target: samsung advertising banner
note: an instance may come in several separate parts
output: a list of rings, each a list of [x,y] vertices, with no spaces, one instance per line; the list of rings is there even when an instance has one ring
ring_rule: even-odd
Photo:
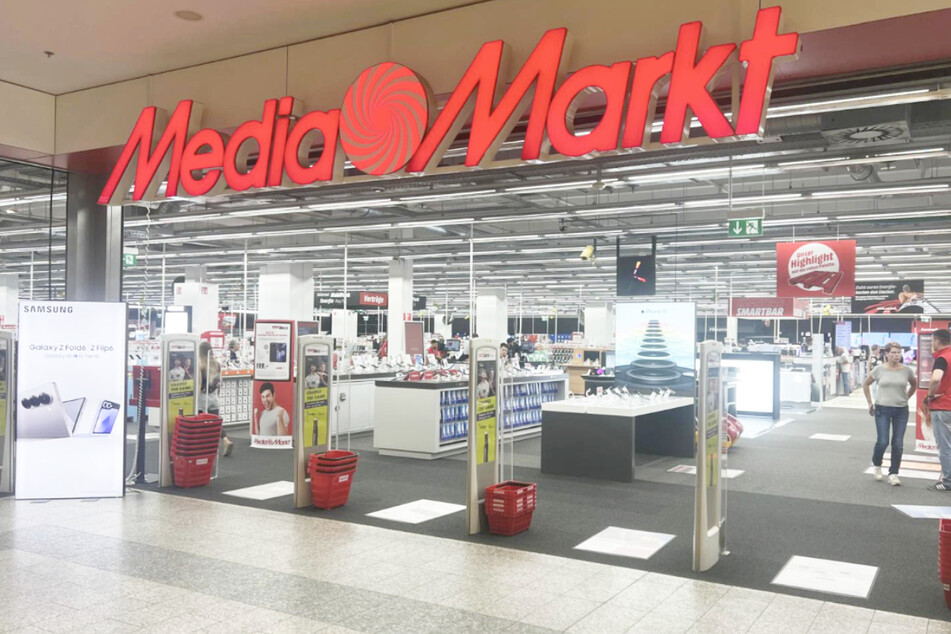
[[[124,465],[126,382],[126,303],[21,301],[19,307],[19,351],[17,363],[16,428],[16,465],[15,494],[17,499],[116,497],[124,494]]]
[[[920,279],[913,280],[880,280],[856,282],[855,289],[855,295],[852,301],[852,312],[858,314],[914,314],[948,312],[930,301],[925,292],[925,281]],[[942,308],[951,308],[946,306]]]
[[[841,297],[852,297],[855,292],[855,262],[856,242],[852,240],[838,241],[777,243],[777,297],[811,297],[818,298]]]
[[[251,425],[251,448],[288,449],[292,448],[292,417],[294,408],[293,369],[294,335],[295,326],[293,321],[256,320],[254,334],[254,379],[253,396],[255,400]]]
[[[644,393],[666,388],[685,395],[693,395],[695,379],[696,308],[693,302],[619,302],[616,306],[615,340],[616,344],[616,384]]]

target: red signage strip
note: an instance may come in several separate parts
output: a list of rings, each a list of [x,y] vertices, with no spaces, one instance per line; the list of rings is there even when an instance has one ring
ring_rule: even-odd
[[[777,297],[852,297],[855,293],[855,265],[856,243],[853,239],[840,241],[777,243]]]
[[[807,317],[809,304],[807,300],[788,297],[772,298],[767,297],[763,298],[731,298],[729,313],[731,317],[757,319],[780,318],[792,318],[799,319]]]
[[[666,146],[689,142],[690,111],[696,116],[708,137],[722,140],[754,137],[762,134],[775,62],[796,58],[801,44],[797,33],[780,34],[781,7],[770,7],[757,12],[752,38],[737,46],[730,42],[701,50],[702,23],[693,21],[680,27],[675,49],[656,57],[583,67],[566,79],[568,31],[563,28],[546,31],[507,89],[500,95],[504,41],[484,43],[437,116],[428,83],[411,69],[391,62],[374,65],[360,74],[345,95],[341,109],[300,114],[303,105],[290,96],[265,101],[261,118],[243,123],[230,136],[211,129],[199,129],[202,106],[190,100],[180,101],[170,118],[154,106],[143,109],[99,199],[100,204],[122,204],[134,183],[133,201],[156,199],[160,183],[167,178],[164,196],[210,196],[255,188],[310,185],[342,180],[344,154],[362,173],[379,176],[403,172],[424,173],[435,171],[443,155],[471,115],[465,166],[486,166],[494,160],[496,150],[527,112],[527,126],[520,156],[525,162],[547,158],[549,148],[566,157],[644,149],[649,141],[659,89],[670,81],[660,140]],[[729,121],[709,93],[717,76],[739,61],[747,67],[734,123]],[[603,93],[607,104],[600,121],[587,135],[576,135],[573,129],[576,98],[592,89]],[[321,147],[318,159],[311,160],[311,152]],[[258,156],[252,168],[248,159],[252,153]]]

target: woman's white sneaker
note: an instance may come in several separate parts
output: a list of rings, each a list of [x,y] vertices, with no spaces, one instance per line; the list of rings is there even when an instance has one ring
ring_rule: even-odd
[[[897,474],[889,474],[888,477],[888,483],[893,486],[900,486],[901,484],[900,480]]]
[[[882,469],[880,466],[875,466],[877,467],[874,467],[873,475],[875,480],[877,481],[881,481],[883,480],[883,476]]]

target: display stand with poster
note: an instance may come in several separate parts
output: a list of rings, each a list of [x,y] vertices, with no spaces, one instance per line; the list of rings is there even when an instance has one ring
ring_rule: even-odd
[[[706,571],[718,562],[720,551],[721,490],[721,472],[720,468],[722,408],[721,369],[722,343],[706,340],[700,347],[700,362],[698,390],[698,427],[697,474],[695,496],[695,515],[693,561],[693,571]]]
[[[252,396],[254,402],[251,424],[251,448],[290,449],[292,445],[294,398],[293,376],[295,325],[293,321],[258,319],[254,325],[254,384]]]
[[[424,331],[424,326],[423,322],[414,321],[404,322],[404,348],[405,354],[415,358],[416,355],[423,355],[425,350]]]
[[[297,417],[293,426],[295,455],[294,500],[295,508],[310,507],[312,499],[307,472],[309,456],[314,453],[321,453],[330,449],[330,434],[332,411],[330,397],[333,380],[333,338],[308,335],[298,338],[297,349],[298,364],[294,411]]]
[[[12,333],[0,331],[0,492],[9,493],[13,491],[13,445],[14,441],[13,430],[13,386],[15,385],[13,359],[14,341]]]
[[[919,329],[918,336],[917,377],[915,431],[915,451],[934,454],[938,453],[933,427],[924,424],[925,417],[924,400],[928,393],[934,361],[932,350],[932,342],[934,329],[929,330]]]
[[[197,412],[198,360],[199,339],[196,335],[182,334],[171,334],[161,336],[162,356],[162,378],[160,420],[164,423],[160,432],[159,487],[168,487],[173,485],[171,457],[171,446],[177,416],[192,416]]]
[[[127,331],[127,306],[120,302],[20,301],[18,322],[20,339],[17,369],[15,489],[16,499],[46,499],[120,497],[124,494]]]
[[[499,481],[499,471],[497,458],[499,435],[498,398],[499,388],[499,346],[495,341],[487,339],[474,339],[470,344],[470,367],[468,441],[467,498],[467,525],[469,534],[477,534],[488,529],[483,506],[485,489]]]

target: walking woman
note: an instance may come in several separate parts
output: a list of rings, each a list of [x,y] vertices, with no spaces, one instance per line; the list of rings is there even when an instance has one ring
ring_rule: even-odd
[[[888,483],[893,486],[901,485],[898,475],[903,451],[903,440],[909,416],[908,401],[916,392],[916,378],[913,370],[902,363],[902,347],[897,342],[889,342],[885,347],[885,363],[874,367],[862,385],[869,407],[869,414],[875,417],[877,433],[877,440],[873,453],[874,478],[878,481],[883,480],[882,462],[885,451],[889,444],[889,433],[891,430],[891,457],[888,473]],[[870,389],[873,383],[878,387],[874,403]]]
[[[199,412],[206,412],[218,416],[220,411],[218,394],[220,386],[221,374],[220,365],[211,352],[212,348],[209,342],[203,340],[199,347],[199,361],[200,387],[197,399]],[[233,449],[233,444],[222,426],[221,435],[224,456],[229,456]]]

